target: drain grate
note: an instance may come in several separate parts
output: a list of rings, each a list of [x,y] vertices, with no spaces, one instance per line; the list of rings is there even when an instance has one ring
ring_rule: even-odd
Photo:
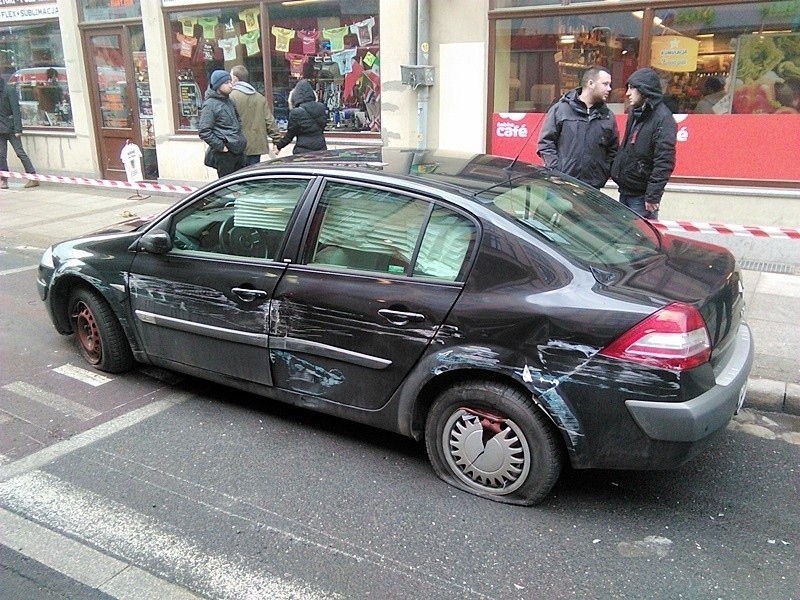
[[[795,265],[744,259],[739,261],[739,265],[741,269],[772,273],[787,274],[795,275],[796,274],[800,274],[800,267]]]

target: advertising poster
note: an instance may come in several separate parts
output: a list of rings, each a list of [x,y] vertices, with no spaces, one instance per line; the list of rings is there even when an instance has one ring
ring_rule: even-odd
[[[737,114],[800,114],[800,33],[742,35],[738,39],[733,75],[735,83],[732,106],[732,111]]]

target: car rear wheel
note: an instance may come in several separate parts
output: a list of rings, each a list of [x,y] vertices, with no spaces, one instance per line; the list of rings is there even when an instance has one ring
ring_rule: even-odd
[[[509,504],[531,505],[542,501],[550,491],[560,475],[562,464],[562,453],[557,434],[539,408],[522,392],[509,386],[487,381],[457,383],[443,392],[433,403],[426,421],[426,445],[430,460],[438,476],[455,487],[485,498]]]
[[[84,358],[89,364],[102,371],[114,373],[122,372],[131,368],[135,363],[129,344],[120,324],[107,302],[95,292],[81,287],[72,293],[69,304],[70,316],[75,334],[78,348]]]

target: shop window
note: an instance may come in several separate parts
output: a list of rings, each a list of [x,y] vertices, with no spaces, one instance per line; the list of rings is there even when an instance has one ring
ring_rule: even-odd
[[[800,13],[797,3],[775,2],[708,6],[695,6],[658,11],[653,23],[653,38],[651,52],[651,65],[663,74],[665,97],[674,112],[716,114],[797,114],[800,109]]]
[[[380,96],[381,92],[378,0],[342,0],[338,2],[315,3],[293,6],[273,4],[268,7],[271,30],[268,36],[273,89],[273,111],[280,125],[288,119],[288,94],[300,78],[308,79],[316,91],[319,99],[328,108],[329,128],[338,131],[380,131]]]
[[[23,127],[73,127],[71,106],[61,38],[58,22],[37,25],[17,25],[0,28],[0,74],[15,91],[19,101]]]
[[[263,95],[265,88],[262,50],[261,13],[259,6],[247,5],[236,5],[235,7],[173,13],[169,15],[171,44],[176,81],[175,89],[179,118],[179,129],[197,130],[199,114],[208,85],[210,75],[214,70],[223,69],[228,71],[237,64],[244,65],[249,71],[251,85]]]
[[[579,87],[583,72],[593,65],[605,66],[611,73],[613,89],[608,102],[613,112],[624,112],[625,81],[638,66],[639,44],[642,27],[642,17],[632,12],[535,17],[497,21],[496,32],[494,108],[496,112],[545,112],[553,102],[570,90]]]
[[[268,4],[269,32],[262,31],[263,16],[258,5],[238,5],[234,7],[175,12],[169,15],[180,130],[195,130],[210,74],[215,69],[229,69],[242,63],[249,71],[251,84],[265,96],[266,82],[271,80],[273,112],[280,128],[285,128],[288,120],[288,95],[300,77],[308,79],[327,108],[330,131],[380,131],[380,68],[378,0],[340,0],[331,2],[290,5]],[[264,52],[267,56],[268,72],[264,72]]]

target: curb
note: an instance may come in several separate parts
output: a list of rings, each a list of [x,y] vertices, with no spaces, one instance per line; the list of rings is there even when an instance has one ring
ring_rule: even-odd
[[[800,385],[796,384],[766,379],[749,379],[744,407],[769,412],[780,412],[800,417]]]

